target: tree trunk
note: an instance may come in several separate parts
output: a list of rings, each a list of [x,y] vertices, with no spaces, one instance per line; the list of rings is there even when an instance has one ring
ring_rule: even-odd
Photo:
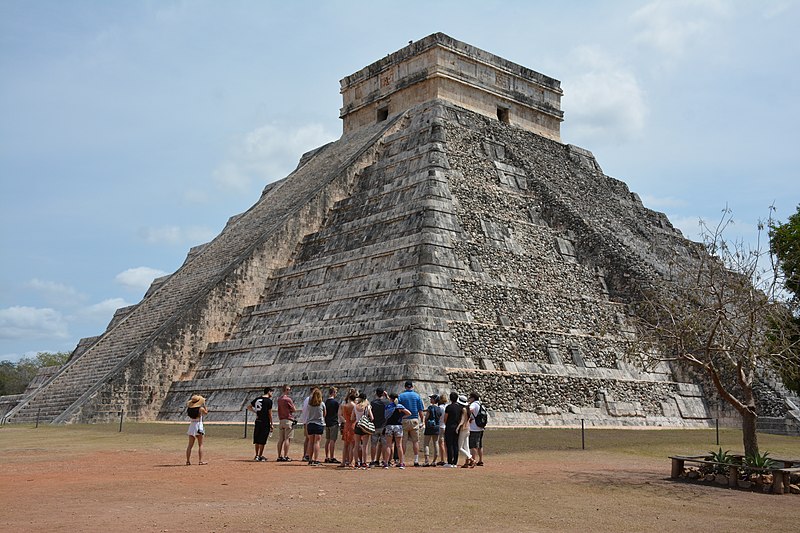
[[[754,411],[741,412],[742,420],[742,432],[745,456],[753,456],[759,453],[757,434],[756,430],[757,420],[757,416]]]

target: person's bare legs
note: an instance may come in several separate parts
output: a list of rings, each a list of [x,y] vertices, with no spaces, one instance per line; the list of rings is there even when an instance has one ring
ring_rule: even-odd
[[[365,437],[369,439],[369,435],[356,435],[357,442],[357,446],[356,457],[357,462],[363,465],[367,463],[365,461],[366,455],[366,444]]]
[[[444,429],[440,429],[439,442],[438,441],[439,451],[439,462],[447,463],[446,462],[447,455],[446,452],[444,434]]]
[[[195,437],[190,435],[189,438],[188,445],[186,451],[186,465],[190,465],[191,463],[190,459],[191,457],[191,452],[194,444],[195,438]]]
[[[483,463],[483,448],[481,447],[479,448],[470,448],[470,451],[472,455],[472,459],[474,460],[476,456],[478,457],[477,462]]]
[[[372,463],[375,463],[380,461],[383,455],[383,448],[384,444],[379,438],[375,444],[376,445],[371,445],[371,454],[370,458]]]
[[[335,448],[335,443],[336,441],[328,439],[326,439],[325,446],[325,450],[326,460],[332,459],[334,458]]]
[[[282,450],[282,456],[288,458],[291,440],[290,438],[286,438],[283,443]]]
[[[309,440],[308,449],[309,454],[308,459],[309,465],[318,460],[319,451],[320,445],[320,435],[308,435],[308,442]]]
[[[404,458],[405,454],[404,447],[401,440],[398,440],[398,458],[400,465],[404,465]],[[417,453],[418,451],[418,445],[419,447],[418,441],[416,444],[417,448]]]
[[[207,463],[203,461],[203,436],[201,435],[197,435],[196,438],[198,445],[198,454],[199,460],[198,464],[201,465],[207,464]]]
[[[383,459],[384,465],[388,465],[392,454],[395,441],[395,436],[390,436],[387,440],[386,444],[383,451]]]
[[[420,452],[420,444],[419,437],[420,433],[418,432],[416,439],[412,439],[404,426],[404,434],[400,448],[403,452],[404,456],[406,446],[409,441],[412,443],[412,448],[414,455],[414,457],[418,457]]]

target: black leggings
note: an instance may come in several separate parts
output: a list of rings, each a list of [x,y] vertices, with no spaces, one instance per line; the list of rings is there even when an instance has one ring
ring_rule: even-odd
[[[459,452],[458,441],[458,432],[456,427],[445,427],[445,441],[447,453],[447,463],[454,465],[458,464],[458,456]]]

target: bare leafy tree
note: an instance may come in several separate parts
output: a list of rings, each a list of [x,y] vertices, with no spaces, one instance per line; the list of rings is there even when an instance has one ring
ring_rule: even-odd
[[[767,248],[762,243],[764,224],[759,224],[759,239],[754,248],[746,246],[741,242],[728,242],[723,234],[732,223],[732,213],[727,208],[716,227],[710,227],[701,221],[702,247],[691,257],[675,262],[667,278],[653,284],[643,292],[637,311],[639,331],[651,348],[638,351],[663,360],[668,360],[693,367],[706,375],[713,384],[719,395],[741,415],[745,455],[752,456],[759,452],[756,428],[757,418],[754,384],[759,370],[783,368],[791,364],[792,343],[796,341],[796,325],[784,302],[780,273]]]

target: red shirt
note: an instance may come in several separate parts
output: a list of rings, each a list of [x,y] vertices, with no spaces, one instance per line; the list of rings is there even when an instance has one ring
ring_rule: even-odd
[[[294,420],[294,413],[296,409],[292,399],[289,395],[283,395],[277,399],[277,407],[279,420]]]

